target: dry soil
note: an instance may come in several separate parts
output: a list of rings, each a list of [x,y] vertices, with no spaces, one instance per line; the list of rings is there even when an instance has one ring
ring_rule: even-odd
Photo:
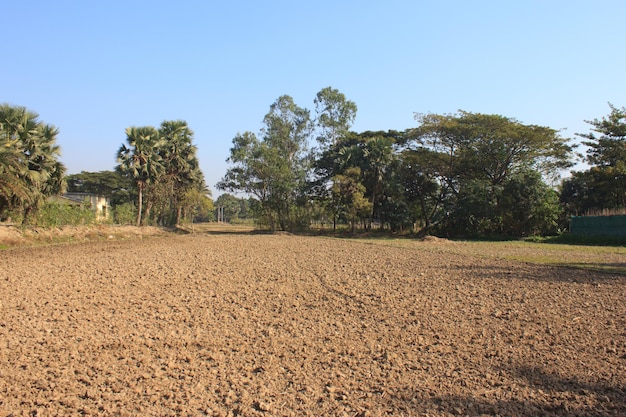
[[[79,244],[16,248],[0,251],[0,416],[20,415],[299,416],[446,416],[451,415],[554,416],[626,416],[626,277],[558,267],[534,265],[481,256],[461,256],[431,249],[446,242],[426,241],[413,248],[388,247],[341,239],[241,233],[217,235],[201,234],[90,242]]]

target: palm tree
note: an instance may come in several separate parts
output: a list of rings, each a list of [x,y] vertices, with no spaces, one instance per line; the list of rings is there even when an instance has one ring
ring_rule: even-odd
[[[63,188],[63,175],[66,169],[58,160],[60,149],[56,142],[58,131],[54,126],[45,124],[38,120],[38,115],[28,110],[24,107],[15,107],[7,105],[0,105],[0,210],[21,208],[25,215],[36,209],[47,196],[60,192]]]
[[[23,200],[28,197],[28,191],[25,184],[21,178],[22,170],[19,154],[12,143],[2,143],[0,146],[0,212],[7,208],[13,199]]]
[[[171,192],[170,207],[176,209],[175,224],[179,224],[181,218],[182,208],[182,204],[186,193],[190,190],[197,187],[203,180],[203,176],[199,168],[198,160],[196,155],[197,151],[197,147],[192,144],[193,132],[188,126],[186,122],[181,120],[175,121],[164,121],[161,125],[159,131],[162,142],[159,150],[163,163],[164,180],[170,187]]]
[[[163,180],[169,188],[169,197],[170,213],[174,210],[176,211],[175,220],[176,225],[180,222],[182,207],[182,201],[186,192],[194,182],[193,174],[193,170],[198,167],[198,162],[196,156],[197,149],[192,143],[193,133],[185,121],[179,120],[173,121],[164,121],[161,125],[159,131],[162,141],[161,147],[159,152],[163,161],[164,172],[164,176]],[[172,221],[174,216],[170,216]]]
[[[395,156],[393,148],[393,140],[382,136],[375,136],[367,140],[364,153],[364,157],[367,162],[368,168],[366,174],[369,180],[370,185],[372,209],[370,216],[369,223],[370,229],[373,220],[374,212],[376,212],[379,205],[379,198],[383,191],[384,177]],[[381,230],[383,226],[383,223],[381,218]]]
[[[117,153],[118,171],[133,179],[137,187],[138,193],[138,203],[137,226],[142,225],[143,193],[147,185],[151,183],[158,175],[162,168],[159,152],[161,141],[158,131],[153,127],[131,127],[126,129],[126,137],[127,144],[122,144]]]

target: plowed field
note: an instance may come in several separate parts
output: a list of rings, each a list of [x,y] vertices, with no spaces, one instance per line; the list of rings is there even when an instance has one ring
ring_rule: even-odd
[[[0,415],[307,416],[445,416],[452,415],[553,416],[626,416],[626,277],[556,266],[544,266],[436,249],[443,242],[421,242],[409,247],[392,247],[338,239],[240,233],[215,235],[199,234],[11,249],[0,251]]]

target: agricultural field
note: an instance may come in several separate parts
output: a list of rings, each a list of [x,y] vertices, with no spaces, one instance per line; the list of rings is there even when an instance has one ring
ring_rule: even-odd
[[[563,416],[624,416],[626,412],[626,248],[567,246],[510,242],[454,242],[438,239],[355,239],[252,233],[244,229],[198,229],[189,234],[122,235],[106,232],[80,236],[81,244],[14,245],[0,251],[0,416],[94,415],[227,416]]]

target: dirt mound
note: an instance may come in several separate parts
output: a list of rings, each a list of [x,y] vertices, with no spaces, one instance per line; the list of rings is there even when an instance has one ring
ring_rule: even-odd
[[[416,249],[367,244],[344,239],[252,234],[191,234],[145,239],[104,239],[83,244],[16,248],[2,251],[0,268],[0,416],[19,415],[350,416],[471,415],[622,416],[626,414],[626,280],[618,276],[436,251],[423,244]]]
[[[456,242],[454,242],[445,238],[435,237],[437,236],[430,236],[430,235],[424,237],[420,239],[422,242],[434,243],[443,244],[452,244]]]

